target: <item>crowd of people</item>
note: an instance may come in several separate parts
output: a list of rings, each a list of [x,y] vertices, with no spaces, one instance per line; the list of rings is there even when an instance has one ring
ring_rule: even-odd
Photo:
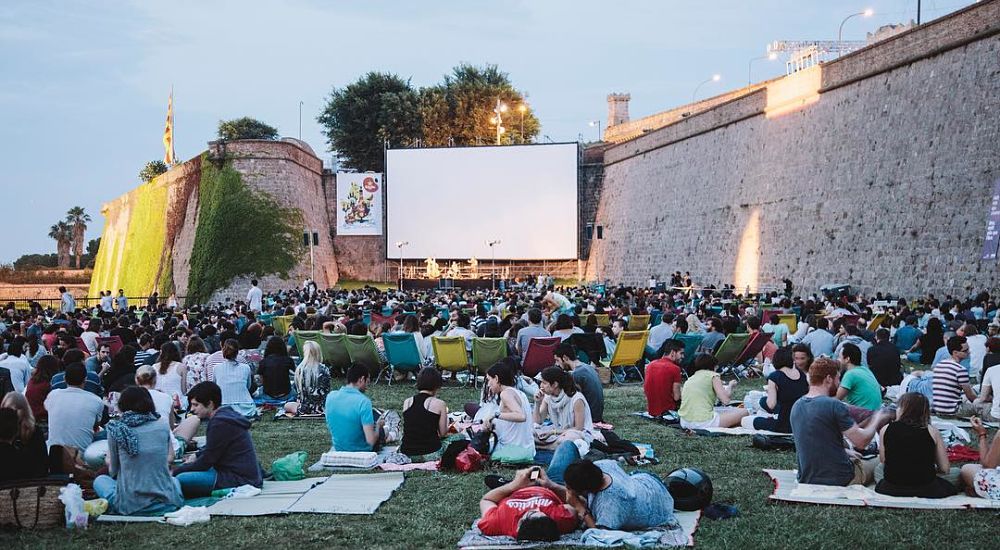
[[[615,460],[594,460],[593,449],[611,449],[618,439],[605,428],[604,364],[635,317],[649,320],[645,357],[632,368],[611,372],[608,378],[641,380],[650,416],[674,418],[685,430],[738,427],[793,435],[801,482],[834,485],[876,482],[876,490],[891,495],[941,497],[960,491],[1000,499],[1000,441],[989,444],[982,421],[1000,421],[1000,313],[989,293],[962,299],[928,296],[914,300],[850,295],[795,297],[771,292],[749,300],[725,290],[664,287],[651,279],[651,288],[573,288],[527,285],[495,291],[444,291],[320,290],[314,285],[266,294],[254,281],[244,301],[183,307],[153,298],[140,308],[106,290],[97,308],[80,308],[68,292],[57,309],[9,304],[0,316],[0,394],[0,481],[62,475],[85,481],[119,514],[160,514],[215,491],[246,485],[260,487],[267,473],[258,460],[251,432],[262,411],[275,410],[290,416],[324,416],[332,450],[374,451],[393,441],[408,462],[438,461],[449,439],[451,411],[440,395],[447,374],[436,368],[434,337],[462,337],[470,354],[476,338],[502,339],[506,358],[485,369],[480,399],[463,407],[470,426],[491,438],[490,459],[509,464],[538,464],[494,485],[481,502],[481,531],[549,541],[579,525],[632,530],[671,523],[674,503],[662,480],[650,474],[627,474]],[[338,371],[317,342],[295,338],[300,331],[370,337],[383,363],[387,360],[385,334],[411,334],[422,366],[411,373],[355,364]],[[766,376],[766,390],[735,399],[736,379],[727,381],[715,353],[731,335],[762,335],[767,341],[745,371]],[[971,416],[982,453],[981,464],[952,469],[931,416]],[[366,392],[369,385],[390,376],[415,379],[415,393],[400,404],[400,412],[376,410]],[[520,363],[537,338],[556,338],[552,364],[529,377]],[[603,351],[580,345],[582,338],[603,343]],[[681,335],[701,336],[692,350]],[[902,361],[921,365],[908,372]]]

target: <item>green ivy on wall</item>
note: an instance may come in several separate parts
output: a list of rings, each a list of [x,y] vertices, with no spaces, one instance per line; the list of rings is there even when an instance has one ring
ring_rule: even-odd
[[[205,303],[212,293],[228,285],[233,278],[246,275],[278,274],[285,277],[298,262],[304,251],[299,237],[302,224],[302,215],[298,209],[283,207],[272,197],[265,193],[252,190],[242,180],[239,173],[228,165],[218,167],[203,156],[199,196],[199,215],[191,257],[187,303]]]

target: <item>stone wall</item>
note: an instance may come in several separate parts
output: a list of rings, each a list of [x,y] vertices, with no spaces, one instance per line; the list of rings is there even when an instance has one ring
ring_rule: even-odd
[[[674,270],[691,271],[697,283],[734,283],[740,288],[764,289],[777,286],[786,275],[805,292],[827,283],[848,283],[866,291],[961,293],[1000,285],[997,261],[980,261],[989,198],[1000,169],[1000,1],[992,0],[978,4],[830,62],[768,83],[756,90],[616,146],[605,152],[605,182],[594,222],[605,226],[605,240],[592,243],[587,275],[636,284],[655,274],[662,278]]]

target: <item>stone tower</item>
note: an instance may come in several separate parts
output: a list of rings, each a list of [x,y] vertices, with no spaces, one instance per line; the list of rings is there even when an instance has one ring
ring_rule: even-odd
[[[626,93],[612,93],[607,96],[608,108],[608,114],[607,125],[610,127],[629,121],[628,105],[630,100],[630,94]]]

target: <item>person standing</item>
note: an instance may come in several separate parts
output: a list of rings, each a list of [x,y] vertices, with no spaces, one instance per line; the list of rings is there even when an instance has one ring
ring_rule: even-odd
[[[119,313],[123,313],[127,311],[128,307],[128,300],[125,294],[123,289],[119,289],[118,293],[118,297],[116,299],[116,303]]]
[[[251,282],[251,287],[248,292],[247,296],[247,300],[250,310],[256,313],[260,313],[262,310],[262,291],[258,286],[258,281],[254,278]]]
[[[75,312],[76,306],[75,300],[72,294],[67,290],[65,286],[60,286],[59,291],[61,294],[61,299],[60,310],[62,313],[69,314]]]

